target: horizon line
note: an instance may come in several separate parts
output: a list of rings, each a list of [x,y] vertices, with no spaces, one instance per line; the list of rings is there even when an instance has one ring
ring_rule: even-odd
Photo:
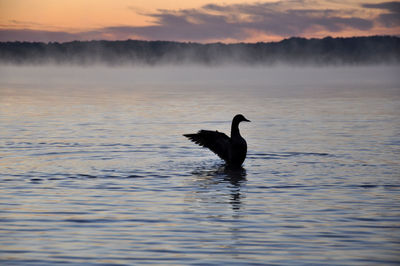
[[[282,39],[278,41],[268,41],[246,42],[225,42],[221,41],[213,42],[203,42],[187,41],[161,40],[163,39],[155,40],[135,39],[127,38],[129,39],[114,40],[100,39],[82,40],[60,41],[22,41],[18,40],[10,41],[0,41],[0,43],[36,43],[51,44],[56,43],[61,44],[77,42],[125,42],[129,41],[144,42],[158,42],[171,43],[194,44],[206,45],[215,44],[221,44],[225,45],[238,44],[258,44],[262,43],[266,44],[271,43],[278,43],[282,42],[286,40],[295,39],[313,40],[336,39],[342,39],[361,38],[384,37],[389,37],[400,38],[400,35],[392,35],[386,34],[380,35],[377,34],[373,35],[357,35],[344,37],[327,35],[328,36],[317,38],[319,37],[309,37],[293,36]]]

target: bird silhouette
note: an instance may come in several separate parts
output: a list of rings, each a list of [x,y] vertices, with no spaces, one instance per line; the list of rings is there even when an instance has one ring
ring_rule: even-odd
[[[250,120],[246,119],[242,114],[238,114],[233,118],[231,128],[231,137],[229,137],[225,134],[221,132],[215,131],[205,130],[201,130],[194,134],[185,134],[183,135],[195,143],[201,146],[208,148],[226,162],[227,166],[233,168],[240,168],[244,161],[246,157],[247,151],[247,144],[244,138],[240,134],[239,127],[239,123],[243,121],[250,122]]]

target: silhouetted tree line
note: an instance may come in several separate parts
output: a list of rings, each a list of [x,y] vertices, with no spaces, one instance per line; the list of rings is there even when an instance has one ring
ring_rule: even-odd
[[[400,38],[392,36],[373,36],[370,37],[334,38],[328,37],[321,39],[290,38],[277,42],[241,43],[231,44],[215,43],[207,44],[161,41],[141,41],[137,40],[115,41],[77,41],[61,43],[55,42],[46,43],[34,42],[0,42],[0,62],[16,64],[45,64],[49,63],[64,64],[89,65],[98,63],[112,65],[143,64],[147,65],[166,64],[177,64],[188,63],[212,65],[226,64],[271,65],[278,63],[304,65],[335,65],[396,64],[400,64]]]

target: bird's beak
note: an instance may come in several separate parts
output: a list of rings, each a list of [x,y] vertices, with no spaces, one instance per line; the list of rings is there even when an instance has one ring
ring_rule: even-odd
[[[247,122],[251,122],[251,121],[245,118],[245,120],[243,121]]]

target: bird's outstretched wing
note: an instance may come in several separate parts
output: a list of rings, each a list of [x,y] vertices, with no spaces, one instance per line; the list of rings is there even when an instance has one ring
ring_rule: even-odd
[[[195,134],[184,134],[185,138],[186,137],[195,143],[201,146],[208,148],[216,154],[223,160],[228,161],[230,149],[230,138],[225,134],[217,131],[201,130]]]

